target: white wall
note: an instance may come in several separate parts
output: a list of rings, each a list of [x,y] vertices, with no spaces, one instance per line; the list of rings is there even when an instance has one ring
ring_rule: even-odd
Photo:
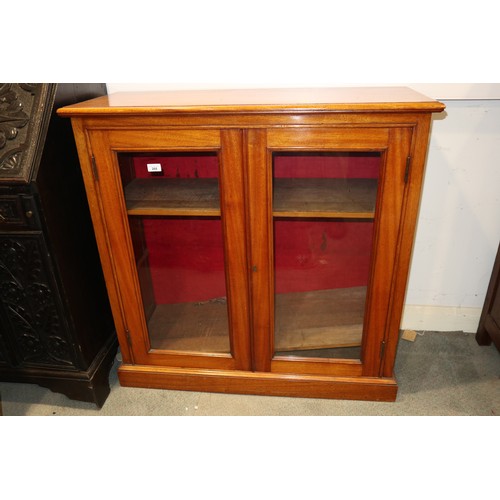
[[[435,99],[444,100],[500,99],[500,83],[407,83],[403,84],[397,83],[347,83],[333,84],[328,80],[322,83],[321,79],[313,79],[301,84],[301,80],[292,79],[285,83],[281,79],[277,83],[264,78],[257,81],[248,81],[240,79],[234,81],[230,79],[217,82],[207,82],[173,83],[107,83],[109,93],[121,92],[171,90],[180,89],[202,89],[245,88],[308,87],[343,86],[397,86],[402,85],[409,86],[415,90]]]
[[[483,303],[500,237],[500,100],[495,100],[445,101],[446,111],[433,120],[427,167],[405,308],[404,327],[419,329],[456,330],[475,331]]]
[[[498,19],[492,12],[491,1],[455,2],[452,9],[447,1],[424,0],[407,7],[406,3],[396,0],[336,2],[326,0],[290,1],[257,0],[244,3],[228,0],[168,2],[168,6],[160,11],[157,2],[121,2],[118,20],[115,5],[91,0],[78,13],[78,23],[70,22],[67,11],[61,11],[62,19],[53,16],[30,31],[31,43],[26,39],[26,56],[17,51],[4,51],[2,65],[4,72],[14,72],[6,81],[81,81],[142,82],[137,85],[110,83],[108,91],[175,88],[272,86],[327,86],[344,85],[348,82],[378,83],[387,81],[500,82],[498,59]],[[434,120],[422,204],[407,296],[403,326],[420,329],[475,330],[500,234],[500,202],[496,192],[499,187],[500,85],[492,83],[417,84],[410,85],[431,97],[446,100],[446,117]],[[18,26],[14,23],[4,25],[5,39],[16,39]],[[51,54],[54,61],[65,61],[65,64],[47,64],[46,54]],[[43,4],[30,13],[35,17],[47,7]],[[3,12],[5,18],[15,18],[16,12]],[[468,101],[451,99],[498,99],[487,101]],[[135,29],[126,30],[127,22]],[[62,38],[72,43],[59,43]]]
[[[476,98],[472,100],[445,100],[446,111],[434,117],[432,128],[426,172],[403,320],[403,328],[447,331],[462,330],[472,332],[476,330],[500,236],[500,100],[478,100],[477,97],[500,95],[498,84],[418,84],[412,86],[420,91],[429,90],[436,99],[440,96]],[[108,84],[108,92],[169,89],[180,87],[174,84]],[[184,85],[182,88],[200,88],[204,85]]]

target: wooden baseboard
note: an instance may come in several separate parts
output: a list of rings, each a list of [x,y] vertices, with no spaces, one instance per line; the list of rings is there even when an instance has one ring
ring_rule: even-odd
[[[396,398],[398,386],[394,378],[348,377],[335,377],[308,375],[296,375],[276,373],[259,373],[253,372],[162,367],[123,364],[118,371],[119,380],[122,386],[190,391],[261,395],[310,398],[341,399],[393,402]]]

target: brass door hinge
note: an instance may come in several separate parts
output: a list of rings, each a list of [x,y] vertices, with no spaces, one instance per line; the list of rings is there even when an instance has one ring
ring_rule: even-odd
[[[127,341],[128,344],[131,349],[132,346],[130,331],[128,329],[125,329],[125,333]]]
[[[411,156],[408,156],[406,161],[406,165],[404,177],[404,182],[405,184],[408,183],[410,171],[411,161]]]
[[[380,359],[382,360],[384,358],[385,352],[386,343],[385,340],[382,340],[380,350]]]
[[[99,179],[96,163],[95,158],[92,154],[91,158],[91,162],[93,175],[95,180],[98,181]]]

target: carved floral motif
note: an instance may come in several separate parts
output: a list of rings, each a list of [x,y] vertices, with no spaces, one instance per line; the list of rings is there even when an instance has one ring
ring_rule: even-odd
[[[23,99],[19,94],[19,90],[29,93],[30,99],[36,90],[37,84],[23,84],[1,83],[0,86],[0,171],[7,171],[11,173],[17,172],[20,167],[22,154],[26,146],[17,144],[15,140],[19,133],[19,130],[26,126],[30,120],[29,114],[24,110]],[[12,141],[13,148],[7,148],[9,141]]]
[[[17,94],[12,88],[12,83],[0,84],[0,149],[4,148],[8,140],[12,140],[18,135],[18,129],[23,127],[29,122],[29,116],[24,112],[22,103]]]
[[[61,337],[62,330],[56,305],[54,301],[54,296],[44,272],[42,257],[36,239],[20,241],[12,238],[1,238],[0,243],[0,296],[9,320],[14,330],[20,357],[25,361],[34,360],[51,364],[72,364],[69,345],[65,339]]]

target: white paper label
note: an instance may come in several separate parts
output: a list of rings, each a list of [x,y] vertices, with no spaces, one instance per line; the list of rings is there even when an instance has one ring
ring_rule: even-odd
[[[147,171],[150,172],[162,172],[162,167],[160,163],[150,163],[152,164],[147,164]]]

